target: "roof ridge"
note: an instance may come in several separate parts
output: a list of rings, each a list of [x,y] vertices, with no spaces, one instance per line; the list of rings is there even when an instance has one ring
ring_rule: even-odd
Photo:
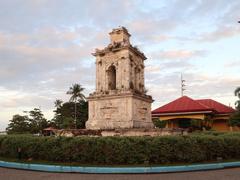
[[[181,97],[176,99],[156,109],[152,111],[153,113],[166,112],[171,112],[176,111],[174,112],[191,111],[206,111],[211,110],[212,112],[212,108],[209,107],[200,103],[193,99],[187,96],[183,96]]]
[[[196,101],[203,100],[213,100],[209,98],[204,98],[202,99],[196,99]]]
[[[212,107],[215,111],[219,112],[219,108],[220,110],[221,108],[214,107],[214,105],[219,107],[219,106],[223,108],[235,111],[235,109],[222,103],[217,101],[213,99],[198,99],[197,101],[202,101],[202,102],[203,105],[204,100],[206,103],[206,100],[210,102],[211,104],[212,102]],[[200,103],[201,103],[201,102],[198,102]]]
[[[194,99],[190,98],[191,97],[185,96],[190,99],[201,106],[203,106],[203,107],[211,109],[210,107],[203,104],[199,102]]]
[[[214,109],[210,107],[205,104],[202,103],[197,101],[198,100],[195,100],[196,102],[207,108],[212,109]]]

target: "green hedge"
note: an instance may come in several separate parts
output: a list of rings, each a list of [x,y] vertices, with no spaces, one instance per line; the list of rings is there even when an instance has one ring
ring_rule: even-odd
[[[203,162],[208,161],[215,161],[219,156],[225,160],[230,159],[240,159],[240,133],[229,134],[222,134],[212,135],[206,134],[202,135],[180,136],[145,137],[65,137],[38,137],[18,135],[14,135],[0,136],[0,157],[13,158],[18,158],[17,148],[22,147],[22,158],[26,159],[31,158],[35,160],[43,160],[61,162],[75,162],[85,164],[117,164],[142,164],[148,162],[152,164],[181,163]]]

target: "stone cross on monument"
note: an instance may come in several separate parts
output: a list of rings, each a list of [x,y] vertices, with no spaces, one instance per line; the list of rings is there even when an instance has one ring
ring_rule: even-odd
[[[119,27],[121,28],[114,29],[109,33],[110,37],[110,44],[102,50],[97,49],[93,54],[96,58],[96,91],[89,95],[88,99],[89,105],[89,118],[86,124],[86,129],[98,129],[145,128],[152,128],[153,124],[151,118],[151,103],[153,102],[152,97],[146,94],[144,83],[144,61],[146,58],[144,54],[137,48],[131,45],[130,40],[130,35],[125,27]]]

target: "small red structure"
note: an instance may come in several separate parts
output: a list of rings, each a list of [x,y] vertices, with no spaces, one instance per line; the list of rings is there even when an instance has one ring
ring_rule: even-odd
[[[187,96],[183,96],[171,102],[152,111],[152,115],[153,119],[158,119],[162,120],[167,121],[167,127],[172,128],[185,127],[189,126],[190,121],[193,119],[197,120],[201,120],[200,123],[204,123],[207,121],[212,128],[216,130],[223,131],[227,131],[231,129],[228,125],[228,121],[231,114],[235,112],[235,110],[234,109],[216,101],[211,99],[203,99],[195,100]]]
[[[52,127],[48,127],[48,128],[43,129],[43,134],[44,136],[48,136],[55,135],[55,132],[58,130]]]

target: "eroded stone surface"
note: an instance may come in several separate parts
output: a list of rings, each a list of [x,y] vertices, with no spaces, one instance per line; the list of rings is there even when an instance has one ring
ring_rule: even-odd
[[[96,58],[96,91],[91,94],[88,99],[89,103],[89,118],[86,124],[87,129],[105,129],[128,128],[149,128],[154,127],[151,118],[151,109],[152,97],[147,95],[144,84],[144,61],[146,58],[144,54],[138,50],[138,48],[132,46],[129,39],[130,35],[124,27],[114,29],[110,33],[110,44],[105,48],[101,50],[97,49],[93,54]]]
[[[176,135],[186,135],[188,134],[187,130],[179,129],[173,129],[163,128],[165,129],[154,128],[148,129],[150,128],[132,128],[128,129],[118,128],[120,129],[115,129],[113,130],[109,129],[105,130],[97,129],[99,130],[85,129],[65,129],[57,130],[57,129],[53,131],[56,136],[74,137],[75,136],[90,136],[94,137],[107,136],[129,136],[127,137],[134,136],[150,136],[152,137],[157,136]]]

